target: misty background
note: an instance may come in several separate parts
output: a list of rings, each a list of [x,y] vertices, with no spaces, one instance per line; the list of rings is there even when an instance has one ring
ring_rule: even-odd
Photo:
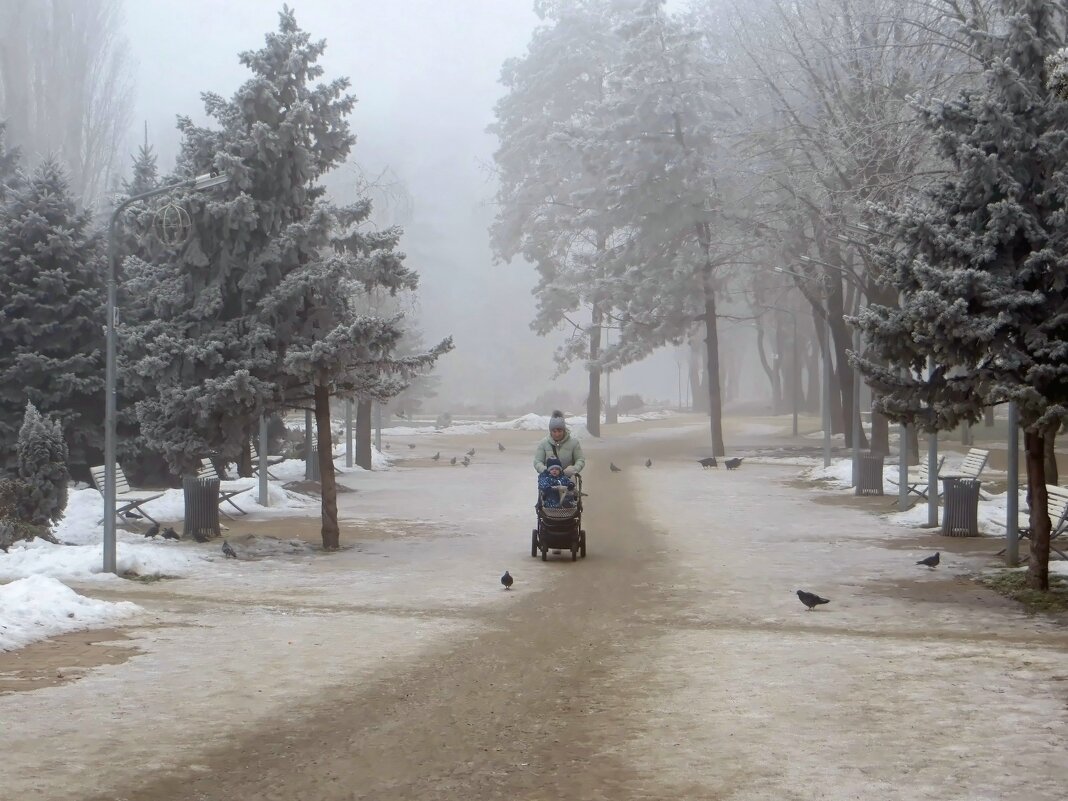
[[[372,178],[389,169],[410,197],[410,205],[378,199],[380,215],[406,229],[400,246],[420,275],[417,316],[428,342],[452,335],[457,347],[437,365],[438,397],[427,404],[431,410],[469,404],[493,411],[523,411],[546,390],[563,389],[580,404],[586,393],[586,374],[579,364],[555,380],[554,349],[568,334],[540,338],[528,328],[534,312],[535,271],[520,260],[494,265],[487,232],[494,215],[493,197],[496,187],[491,158],[497,141],[485,128],[493,121],[493,104],[505,92],[498,79],[503,61],[523,54],[537,21],[531,0],[465,0],[443,3],[426,0],[398,0],[388,3],[305,0],[291,4],[303,29],[328,43],[322,62],[327,77],[348,76],[358,102],[350,121],[358,140],[349,164],[329,175],[326,183],[337,200],[352,200],[361,173]],[[236,54],[261,46],[266,33],[275,29],[281,4],[259,0],[235,0],[224,4],[203,0],[176,4],[145,0],[125,4],[123,29],[128,39],[134,83],[133,115],[123,153],[132,154],[146,132],[164,171],[172,167],[179,142],[174,116],[187,115],[200,125],[207,121],[199,94],[207,90],[228,96],[248,77]],[[631,392],[677,405],[679,370],[674,347],[612,374],[612,396]],[[685,368],[682,372],[683,401],[688,392]],[[744,331],[724,341],[744,341]]]

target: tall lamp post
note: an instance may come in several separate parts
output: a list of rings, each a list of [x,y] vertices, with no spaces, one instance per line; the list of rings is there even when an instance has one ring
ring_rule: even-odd
[[[116,224],[121,213],[132,203],[183,188],[201,191],[224,184],[229,181],[229,174],[209,173],[187,180],[166,185],[128,198],[118,205],[111,216],[108,227],[108,271],[106,317],[105,438],[104,534],[103,541],[103,572],[117,573],[116,556],[116,336],[117,261]],[[265,464],[266,455],[261,453],[261,465]]]

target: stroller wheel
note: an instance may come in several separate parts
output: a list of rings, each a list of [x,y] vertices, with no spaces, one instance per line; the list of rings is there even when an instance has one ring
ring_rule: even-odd
[[[578,546],[573,546],[571,550],[571,557],[573,562],[577,560],[578,556]]]
[[[584,559],[587,555],[586,544],[586,532],[583,530],[580,531],[579,550],[580,554]]]
[[[538,533],[536,529],[532,530],[531,553],[532,558],[538,556]]]
[[[541,557],[542,561],[547,561],[548,553],[548,549],[544,547],[541,551]]]

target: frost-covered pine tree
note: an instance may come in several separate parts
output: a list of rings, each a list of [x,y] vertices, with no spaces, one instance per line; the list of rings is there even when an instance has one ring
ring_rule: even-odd
[[[892,244],[881,255],[888,280],[902,296],[902,309],[874,305],[859,318],[873,349],[873,356],[859,364],[880,397],[876,405],[893,419],[912,421],[927,430],[951,429],[961,421],[978,422],[985,406],[1014,401],[1018,406],[1025,439],[1033,530],[1028,578],[1029,586],[1047,590],[1050,522],[1046,509],[1044,440],[1068,414],[1068,167],[1068,104],[1047,89],[1047,58],[1064,45],[1064,9],[1048,0],[1002,0],[1003,21],[994,32],[968,31],[972,51],[984,69],[979,83],[950,99],[928,103],[919,110],[949,168],[945,177],[895,212],[886,212],[886,231]],[[928,359],[935,367],[928,376]]]
[[[284,374],[285,339],[279,321],[302,313],[301,307],[268,308],[263,301],[304,266],[319,259],[319,250],[327,245],[334,216],[318,205],[324,191],[316,181],[328,170],[344,162],[354,141],[346,119],[354,104],[345,78],[319,83],[324,70],[317,64],[326,46],[301,30],[288,6],[280,14],[279,30],[268,35],[263,48],[241,54],[240,60],[254,75],[228,100],[211,92],[203,95],[207,115],[217,128],[198,126],[186,117],[178,122],[183,135],[178,175],[188,177],[214,170],[228,172],[230,183],[210,193],[173,193],[169,198],[189,211],[192,233],[173,255],[137,272],[126,289],[142,295],[151,313],[123,333],[130,350],[143,354],[127,373],[139,379],[147,397],[137,404],[143,433],[178,472],[195,467],[201,457],[214,450],[235,459],[261,414],[285,403],[278,379]]]
[[[72,464],[85,469],[100,458],[103,426],[103,276],[101,247],[87,211],[78,208],[69,191],[64,171],[54,160],[45,161],[24,184],[16,186],[0,209],[0,454],[8,469],[14,469],[15,444],[27,400],[42,412],[58,419],[64,430]]]
[[[28,402],[17,442],[18,474],[29,490],[24,499],[23,520],[32,525],[49,527],[63,516],[67,504],[69,475],[67,464],[68,454],[60,422],[43,417],[33,405]]]
[[[369,199],[345,208],[333,210],[330,239],[318,258],[304,261],[261,304],[261,313],[275,320],[275,332],[285,343],[284,375],[279,382],[288,405],[314,406],[317,431],[322,505],[322,533],[324,549],[334,550],[339,544],[329,398],[338,396],[385,402],[405,389],[412,376],[430,369],[438,358],[452,347],[450,338],[423,352],[400,354],[399,347],[404,333],[403,314],[383,312],[377,298],[417,289],[418,275],[407,267],[404,254],[398,250],[401,229],[394,227],[382,230],[364,228],[372,212]],[[295,245],[287,243],[288,230],[278,240],[282,253]],[[320,204],[317,213],[328,212]]]

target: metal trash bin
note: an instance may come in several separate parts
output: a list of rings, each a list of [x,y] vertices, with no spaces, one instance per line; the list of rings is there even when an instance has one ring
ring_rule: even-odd
[[[884,495],[883,480],[884,454],[879,453],[868,453],[859,454],[859,461],[855,473],[856,477],[855,496],[880,496]]]
[[[194,476],[183,477],[184,510],[183,537],[191,537],[195,539],[202,539],[209,536],[219,536],[221,532],[218,507],[220,482],[219,478],[207,478],[201,479]]]
[[[942,478],[944,507],[943,512],[942,536],[966,536],[979,537],[977,513],[981,482],[977,479],[951,476]]]

